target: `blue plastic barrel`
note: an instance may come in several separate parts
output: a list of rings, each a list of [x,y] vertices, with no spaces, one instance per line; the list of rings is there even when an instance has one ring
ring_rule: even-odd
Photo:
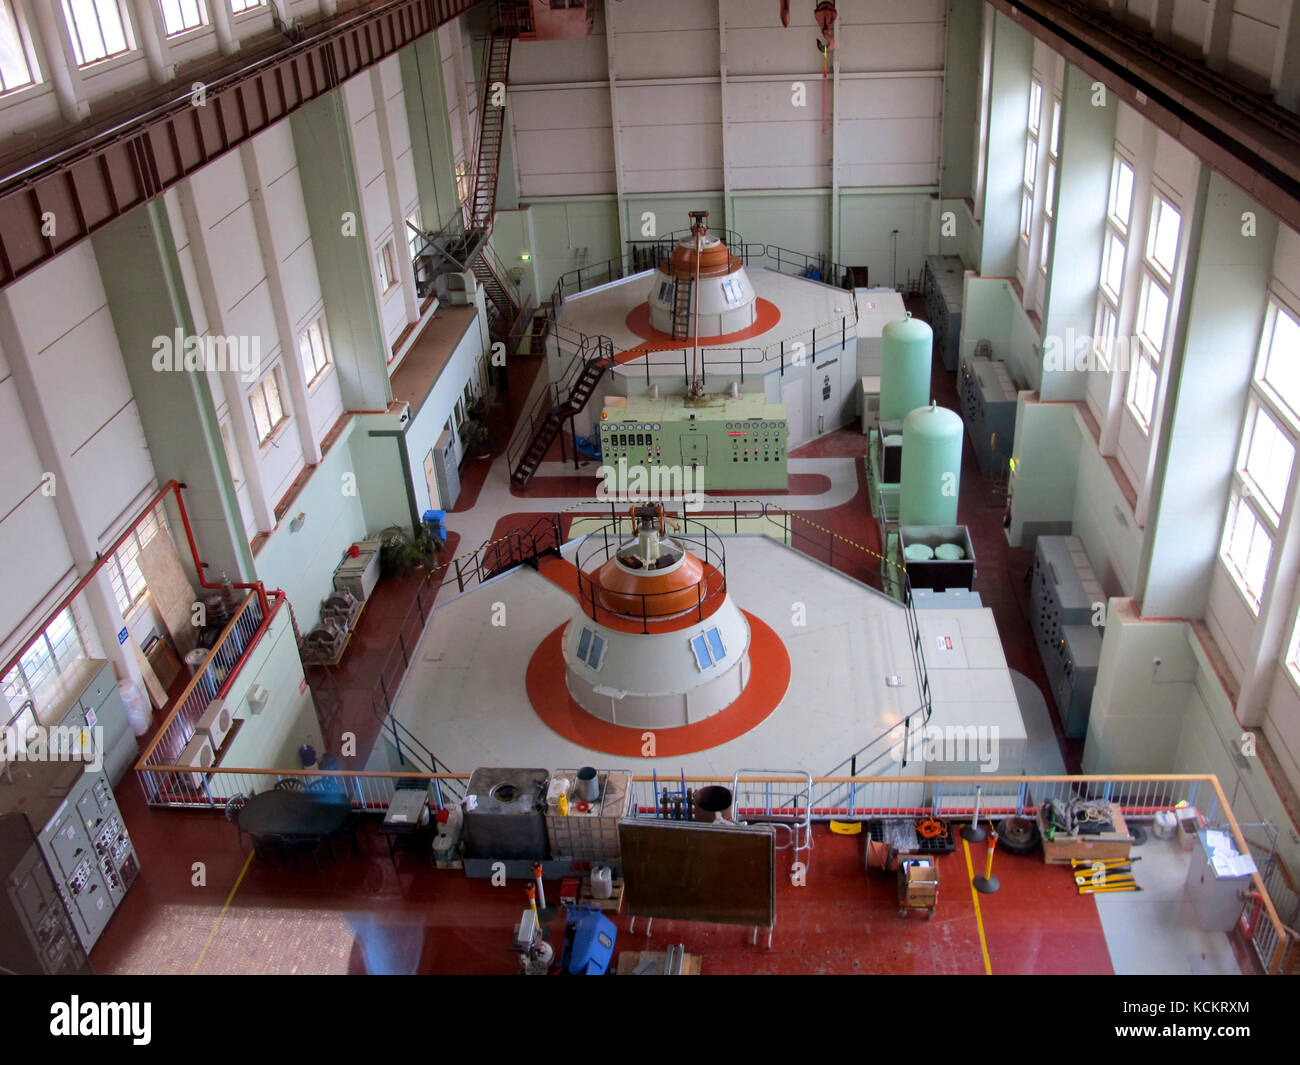
[[[435,510],[431,509],[425,511],[423,515],[423,521],[430,531],[432,535],[445,542],[447,538],[445,523],[446,510]]]

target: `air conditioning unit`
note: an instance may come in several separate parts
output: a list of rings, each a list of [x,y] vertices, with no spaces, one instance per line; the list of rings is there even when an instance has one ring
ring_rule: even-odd
[[[210,769],[215,761],[214,751],[207,735],[203,733],[196,733],[182,750],[177,760],[177,765],[189,766],[205,770]],[[184,774],[180,778],[194,788],[201,790],[205,784],[205,773]]]
[[[225,700],[217,699],[212,701],[198,721],[195,727],[196,736],[206,734],[214,751],[220,749],[233,724],[233,716]]]

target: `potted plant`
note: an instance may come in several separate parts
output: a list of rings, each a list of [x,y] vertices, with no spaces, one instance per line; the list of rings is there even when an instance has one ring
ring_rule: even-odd
[[[489,426],[489,414],[497,405],[488,400],[486,396],[477,396],[466,407],[466,417],[460,428],[461,442],[466,453],[472,453],[477,458],[488,458],[494,434]]]
[[[380,547],[380,568],[383,576],[399,576],[404,575],[429,562],[437,552],[431,531],[421,523],[414,531],[403,526],[390,526],[379,533]]]

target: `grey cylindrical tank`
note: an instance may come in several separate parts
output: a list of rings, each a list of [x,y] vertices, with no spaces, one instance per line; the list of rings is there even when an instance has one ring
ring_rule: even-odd
[[[908,313],[904,319],[886,324],[882,332],[881,392],[879,418],[881,422],[905,418],[912,410],[926,405],[930,397],[931,359],[933,336],[930,326]]]
[[[960,416],[950,410],[932,404],[914,410],[905,417],[904,424],[900,490],[900,525],[956,525],[963,436],[963,424]]]

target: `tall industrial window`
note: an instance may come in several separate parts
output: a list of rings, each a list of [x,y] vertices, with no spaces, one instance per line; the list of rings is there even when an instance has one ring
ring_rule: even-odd
[[[132,46],[128,33],[128,24],[119,0],[62,0],[62,5],[76,60],[79,66],[85,66],[129,51]]]
[[[239,14],[253,10],[265,6],[266,0],[230,0],[232,12],[235,14]]]
[[[1254,612],[1258,613],[1281,518],[1285,510],[1300,433],[1300,374],[1295,369],[1300,360],[1300,324],[1290,311],[1273,299],[1268,309],[1233,480],[1220,557]],[[1296,638],[1293,634],[1288,664],[1296,658]]]
[[[385,294],[398,284],[399,276],[397,270],[394,246],[393,241],[389,241],[384,244],[376,258],[377,263],[379,287],[381,294]]]
[[[160,0],[166,34],[170,37],[195,29],[208,23],[208,15],[204,0]]]
[[[1061,102],[1059,98],[1053,98],[1052,103],[1048,145],[1048,158],[1042,204],[1043,220],[1040,241],[1039,270],[1045,280],[1049,269],[1051,240],[1054,221],[1054,208],[1053,203],[1055,194],[1059,161],[1059,146],[1061,111]]]
[[[426,242],[421,232],[417,232],[423,229],[421,210],[417,207],[413,212],[406,217],[406,235],[410,257],[414,260]]]
[[[0,0],[0,95],[34,84],[36,80],[26,47],[26,42],[13,7],[13,0]]]
[[[220,431],[224,450],[234,486],[238,489],[243,484],[243,472],[239,454],[233,438],[231,422],[227,420],[221,422]]]
[[[249,402],[252,409],[259,445],[265,445],[277,429],[287,418],[282,401],[280,384],[277,369],[273,369],[257,385],[250,396]]]
[[[309,386],[313,384],[324,375],[331,365],[325,331],[324,319],[321,317],[312,322],[299,336],[299,349],[303,361],[304,373]]]
[[[1161,366],[1169,348],[1169,314],[1172,284],[1176,266],[1182,213],[1166,198],[1157,191],[1153,197],[1147,232],[1135,333],[1136,341],[1126,399],[1127,406],[1144,433],[1149,432],[1154,411]]]
[[[1037,171],[1043,90],[1042,84],[1035,79],[1031,84],[1022,187],[1022,197],[1020,227],[1020,237],[1025,244],[1029,244],[1033,217],[1033,209],[1035,177]]]
[[[1134,171],[1129,162],[1117,154],[1113,159],[1106,222],[1093,344],[1096,357],[1103,369],[1114,369],[1115,343],[1117,337],[1133,195]]]
[[[15,665],[0,681],[5,696],[10,706],[15,708],[30,698],[39,708],[42,695],[56,679],[81,659],[88,657],[86,645],[74,606],[70,605],[54,617]]]
[[[146,582],[137,562],[141,549],[161,532],[166,532],[167,527],[160,508],[156,509],[136,526],[130,535],[110,558],[108,564],[110,579],[118,606],[124,616],[141,603],[146,591]]]

